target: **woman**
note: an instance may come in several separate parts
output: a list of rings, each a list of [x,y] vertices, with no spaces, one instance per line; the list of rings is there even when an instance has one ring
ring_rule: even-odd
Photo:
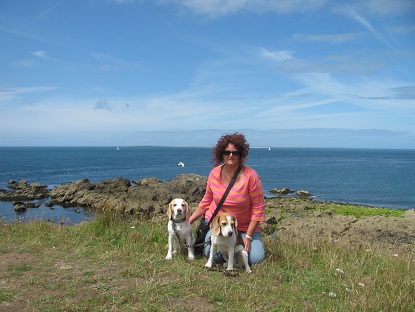
[[[265,252],[260,233],[260,222],[265,220],[265,209],[263,192],[261,180],[256,171],[244,164],[248,155],[249,147],[244,135],[239,133],[223,135],[218,141],[212,152],[214,156],[213,160],[214,166],[208,177],[206,192],[203,198],[196,209],[190,217],[190,222],[192,223],[204,215],[206,220],[209,221],[224,193],[238,167],[241,166],[241,170],[219,213],[226,212],[233,214],[238,219],[238,229],[241,233],[243,238],[245,250],[248,252],[250,264],[256,264],[262,262],[265,258]],[[210,245],[205,245],[204,255],[209,256]],[[205,241],[209,241],[211,233],[209,231],[206,236]]]

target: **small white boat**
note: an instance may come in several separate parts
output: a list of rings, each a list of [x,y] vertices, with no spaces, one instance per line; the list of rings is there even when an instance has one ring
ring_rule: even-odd
[[[120,150],[119,146],[118,148],[117,146],[116,150]]]

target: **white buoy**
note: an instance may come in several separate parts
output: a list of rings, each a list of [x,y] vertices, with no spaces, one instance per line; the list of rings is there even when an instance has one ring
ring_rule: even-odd
[[[178,165],[184,167],[184,163],[183,162],[179,162]]]

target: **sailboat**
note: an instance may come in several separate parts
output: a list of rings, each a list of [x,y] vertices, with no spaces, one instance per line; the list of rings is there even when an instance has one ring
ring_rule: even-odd
[[[117,151],[121,149],[117,146],[116,151],[117,149]]]

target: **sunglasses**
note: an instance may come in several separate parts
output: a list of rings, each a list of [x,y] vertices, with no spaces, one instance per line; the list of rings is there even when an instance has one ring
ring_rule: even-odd
[[[234,156],[240,156],[241,154],[241,152],[239,151],[235,151],[225,150],[223,153],[223,155],[229,156],[231,154]]]

